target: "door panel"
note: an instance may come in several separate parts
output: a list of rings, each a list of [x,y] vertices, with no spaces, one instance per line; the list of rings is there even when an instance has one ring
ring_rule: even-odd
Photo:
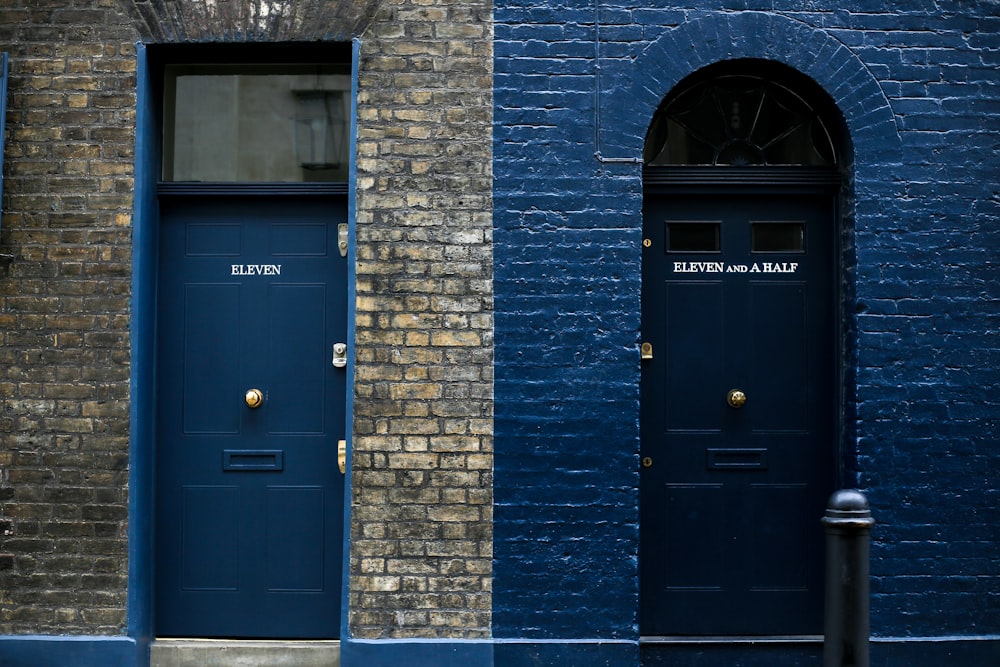
[[[325,432],[326,405],[329,398],[325,395],[323,377],[333,372],[329,362],[332,357],[331,347],[324,344],[328,335],[326,328],[327,311],[325,305],[328,300],[327,284],[286,284],[268,285],[268,302],[271,310],[270,325],[271,374],[269,380],[271,410],[266,411],[268,434],[321,434]],[[318,363],[318,359],[325,359],[326,363]]]
[[[643,340],[652,344],[653,358],[643,362],[642,380],[641,585],[640,632],[645,635],[814,634],[822,631],[823,533],[818,522],[836,478],[835,431],[837,368],[833,215],[829,197],[741,197],[648,197],[644,212]],[[736,408],[726,400],[729,390],[744,391],[747,403]]]
[[[180,396],[183,403],[183,426],[185,434],[235,434],[239,432],[240,420],[239,404],[234,403],[216,405],[214,397],[231,394],[238,389],[235,383],[240,365],[239,349],[231,344],[238,336],[240,329],[240,289],[238,285],[220,285],[188,284],[183,286],[184,298],[180,322],[184,323],[183,336],[184,346],[183,387]],[[199,313],[214,313],[215,317],[210,322],[203,319]]]
[[[280,487],[272,486],[267,488],[267,515],[265,537],[267,544],[267,591],[299,591],[322,592],[325,580],[324,546],[325,542],[324,529],[326,525],[324,489],[320,487]]]
[[[238,486],[226,486],[184,485],[181,490],[182,516],[180,541],[182,574],[181,585],[185,591],[235,591],[237,587],[236,571],[230,564],[237,561],[239,490]],[[213,549],[205,549],[205,544],[211,544]]]
[[[806,297],[807,285],[800,281],[788,281],[784,283],[766,282],[750,282],[748,286],[749,305],[745,330],[752,356],[748,361],[750,378],[763,380],[755,383],[754,409],[746,411],[745,417],[750,430],[805,430],[807,414],[806,392],[800,389],[808,387],[807,328]]]
[[[345,437],[346,370],[331,366],[333,343],[346,341],[346,260],[336,251],[337,225],[346,219],[342,198],[270,198],[253,200],[221,197],[197,199],[170,198],[162,202],[158,337],[158,389],[156,531],[156,631],[159,636],[287,638],[335,638],[339,632],[344,482],[337,465],[337,440]],[[264,402],[254,409],[243,398],[251,387],[261,390]]]
[[[666,375],[667,392],[674,399],[662,405],[667,415],[667,428],[672,430],[711,429],[717,427],[719,409],[708,392],[687,392],[692,381],[717,383],[723,377],[724,361],[721,356],[691,354],[693,350],[706,349],[723,350],[726,332],[724,325],[724,298],[721,281],[666,281],[664,303],[667,312],[685,312],[686,318],[666,318],[664,348],[667,357],[674,361],[673,372]]]

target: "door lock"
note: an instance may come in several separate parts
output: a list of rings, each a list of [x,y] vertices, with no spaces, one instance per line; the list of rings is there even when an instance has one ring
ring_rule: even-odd
[[[348,253],[349,239],[349,226],[345,223],[338,224],[338,249],[341,256],[346,257]]]
[[[347,347],[346,343],[335,343],[333,346],[333,352],[332,365],[337,368],[344,368],[347,364]]]

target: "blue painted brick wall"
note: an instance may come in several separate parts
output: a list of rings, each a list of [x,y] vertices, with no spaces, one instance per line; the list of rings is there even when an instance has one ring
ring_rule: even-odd
[[[528,20],[507,24],[498,16],[495,36],[496,62],[504,64],[495,73],[495,181],[501,195],[495,206],[494,246],[505,250],[495,260],[495,285],[503,300],[495,324],[503,357],[496,360],[496,434],[503,434],[495,461],[495,589],[503,592],[493,608],[495,637],[625,637],[634,635],[636,596],[636,546],[638,361],[633,350],[638,331],[637,263],[639,183],[601,175],[593,157],[593,48],[590,8],[524,7]]]
[[[853,225],[851,312],[855,313],[847,413],[855,419],[846,457],[878,520],[873,543],[873,633],[884,636],[995,634],[1000,628],[1000,401],[993,390],[1000,378],[1000,2],[916,2],[860,0],[850,3],[747,0],[739,3],[600,3],[602,153],[612,157],[637,157],[652,112],[642,96],[664,96],[691,63],[707,64],[720,53],[738,56],[761,48],[819,80],[839,103],[853,134],[855,160],[847,224]],[[638,166],[595,161],[595,6],[588,1],[495,1],[494,241],[496,314],[496,401],[494,634],[499,637],[630,637],[636,633],[638,374],[641,174]]]

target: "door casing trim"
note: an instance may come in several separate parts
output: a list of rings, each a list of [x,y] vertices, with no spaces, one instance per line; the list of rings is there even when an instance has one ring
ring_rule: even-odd
[[[692,196],[738,196],[751,194],[778,196],[829,196],[831,218],[835,226],[832,246],[834,325],[836,329],[834,342],[837,352],[834,392],[837,400],[833,455],[836,468],[833,472],[837,488],[844,486],[847,470],[847,430],[844,424],[847,390],[845,369],[848,353],[845,343],[849,335],[846,325],[850,321],[847,293],[844,281],[848,259],[844,242],[845,218],[843,214],[845,179],[839,169],[803,167],[644,167],[643,172],[643,211],[647,197]],[[701,644],[707,646],[758,644],[765,641],[780,643],[813,644],[817,639],[815,635],[719,636],[674,636],[640,635],[640,644],[647,646],[683,644]],[[647,223],[643,214],[642,224]]]
[[[158,181],[160,164],[158,92],[147,44],[136,43],[136,105],[130,339],[129,517],[126,634],[134,640],[139,656],[146,656],[154,637],[153,593],[155,560],[153,523],[154,507],[156,404],[156,300],[158,265]],[[361,40],[355,39],[350,43],[351,63],[351,104],[349,134],[349,177],[346,185],[349,237],[347,263],[347,329],[349,341],[354,341],[355,322],[356,154],[358,77]],[[348,638],[348,585],[350,537],[351,464],[348,456],[344,493],[343,578],[341,606],[341,639]],[[345,413],[345,431],[349,453],[352,445],[353,388],[349,383]],[[353,377],[355,353],[353,343],[348,346],[348,377]],[[344,189],[343,183],[331,187]]]

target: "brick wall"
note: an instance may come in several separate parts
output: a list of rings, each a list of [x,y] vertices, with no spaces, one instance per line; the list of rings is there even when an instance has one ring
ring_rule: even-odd
[[[125,622],[127,519],[130,249],[135,95],[135,43],[348,39],[366,29],[379,2],[234,2],[221,4],[39,0],[35,2],[0,2],[0,47],[12,54],[1,253],[14,256],[0,268],[0,633],[120,633]],[[488,2],[384,2],[378,20],[364,36],[359,129],[357,397],[355,429],[352,624],[358,636],[483,636],[489,633],[491,534],[492,339],[490,226],[491,10]]]
[[[634,637],[637,608],[636,554],[638,535],[638,350],[641,222],[641,188],[636,165],[598,163],[594,158],[593,8],[497,2],[496,6],[494,235],[496,318],[496,399],[494,636],[556,639],[588,637],[623,638]],[[609,120],[628,114],[629,99],[611,100]]]
[[[995,2],[915,6],[911,3],[855,3],[849,10],[832,3],[684,3],[658,7],[601,1],[602,70],[601,149],[606,157],[638,156],[655,105],[682,76],[720,59],[747,56],[779,59],[810,74],[839,102],[852,134],[854,157],[845,216],[849,236],[846,271],[854,294],[845,307],[851,329],[845,432],[857,435],[844,442],[848,481],[868,490],[879,525],[874,537],[873,630],[882,635],[989,633],[998,626],[996,549],[996,400],[982,392],[997,376],[998,275],[996,271],[1000,121],[1000,23]],[[605,587],[631,597],[635,553],[633,480],[620,471],[636,453],[638,365],[621,352],[636,345],[639,322],[619,309],[637,301],[639,288],[637,244],[641,177],[638,167],[594,161],[594,4],[496,1],[495,245],[496,267],[496,499],[494,617],[497,636],[612,636],[633,633],[632,605],[617,605]]]
[[[491,96],[492,37],[489,1],[384,2],[371,27],[363,36],[358,99],[357,342],[352,490],[350,625],[356,637],[485,637],[489,635],[492,540],[492,415]]]
[[[349,39],[369,22],[378,2],[234,2],[212,6],[198,2],[164,5],[143,0],[38,0],[31,2],[0,2],[0,48],[11,53],[2,231],[0,258],[0,634],[118,634],[124,629],[127,570],[129,387],[129,307],[135,104],[135,42],[190,42]],[[461,435],[490,431],[467,420],[465,430],[449,425],[454,451],[462,451]],[[459,317],[481,307],[436,301],[435,307]],[[478,261],[479,257],[454,257],[458,261]]]
[[[0,2],[0,48],[11,55],[0,253],[13,258],[0,260],[0,633],[120,633],[125,617],[128,444],[130,238],[135,76],[134,37],[107,3]]]
[[[203,2],[199,0],[183,0],[167,3],[156,0],[112,0],[119,5],[135,26],[141,39],[149,43],[211,42],[288,42],[349,41],[363,30],[378,7],[380,0],[226,0],[219,2]],[[88,0],[92,4],[108,4],[95,0]]]

